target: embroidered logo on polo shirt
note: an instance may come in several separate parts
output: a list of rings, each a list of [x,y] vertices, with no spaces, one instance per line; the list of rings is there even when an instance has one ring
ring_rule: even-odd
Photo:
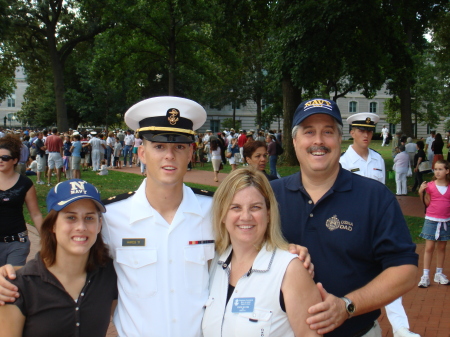
[[[333,231],[337,229],[344,229],[350,231],[354,230],[353,229],[353,223],[344,220],[342,221],[339,220],[335,214],[333,217],[329,218],[326,222],[326,227],[331,231]]]

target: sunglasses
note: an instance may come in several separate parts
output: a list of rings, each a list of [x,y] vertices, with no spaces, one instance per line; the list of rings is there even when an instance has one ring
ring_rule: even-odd
[[[11,156],[7,155],[2,155],[1,157],[0,155],[0,159],[5,162],[10,161],[8,160],[15,159]]]

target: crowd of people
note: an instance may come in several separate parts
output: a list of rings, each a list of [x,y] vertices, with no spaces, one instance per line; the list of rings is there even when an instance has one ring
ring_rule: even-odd
[[[279,156],[283,153],[282,142],[282,135],[281,130],[276,131],[271,130],[255,132],[254,130],[247,131],[242,128],[237,134],[232,127],[230,130],[227,129],[214,135],[211,130],[207,130],[205,134],[201,133],[195,136],[194,149],[192,160],[192,168],[198,163],[203,167],[205,162],[211,162],[213,166],[214,176],[214,181],[218,182],[218,174],[224,165],[230,164],[232,171],[237,169],[239,165],[246,166],[250,165],[263,172],[272,179],[279,178],[276,167]],[[258,163],[252,158],[253,152],[257,149],[261,150],[264,146],[264,153],[258,153]],[[269,162],[270,174],[265,172],[267,160]],[[246,151],[246,147],[252,150]],[[255,142],[258,144],[250,145]]]
[[[244,335],[279,336],[382,337],[377,319],[383,306],[403,309],[400,297],[414,286],[418,262],[415,246],[396,198],[384,185],[385,174],[383,158],[368,148],[377,122],[377,115],[356,115],[351,118],[353,145],[341,156],[343,125],[340,111],[335,102],[320,98],[303,101],[295,111],[292,123],[293,146],[302,170],[282,179],[276,172],[277,157],[282,153],[281,135],[240,131],[237,137],[232,130],[214,136],[211,131],[197,137],[195,133],[206,121],[206,112],[198,103],[184,98],[166,96],[147,99],[131,107],[124,116],[130,132],[109,133],[106,141],[95,130],[91,135],[61,134],[54,128],[49,136],[38,132],[35,139],[39,182],[46,167],[49,186],[53,170],[59,183],[63,171],[70,179],[51,187],[47,197],[48,215],[43,220],[38,208],[35,189],[29,179],[15,171],[21,159],[22,141],[15,135],[0,137],[0,192],[16,189],[21,192],[3,196],[0,208],[3,218],[10,219],[0,242],[0,256],[8,248],[29,243],[23,214],[12,219],[6,201],[13,201],[17,211],[25,203],[41,236],[42,251],[26,264],[22,255],[8,254],[0,263],[0,336],[42,336],[75,334],[81,336],[105,336],[111,311],[118,336],[240,336]],[[428,241],[447,241],[450,237],[447,225],[450,215],[442,211],[442,203],[449,210],[448,189],[449,166],[439,158],[435,163],[435,183],[420,184],[420,193],[429,210],[422,235],[429,245],[425,268],[429,266],[433,251]],[[116,163],[121,153],[124,157],[123,166],[141,165],[147,177],[136,191],[116,196],[102,202],[99,191],[92,185],[76,176],[84,165],[90,162],[93,170],[103,172]],[[227,161],[234,168],[214,194],[186,186],[182,183],[189,166],[211,161],[217,181],[220,168]],[[418,336],[408,329],[407,323],[391,323],[395,337]],[[438,267],[434,282],[446,284],[441,264],[443,244],[438,243]],[[400,155],[404,146],[400,137],[395,144]],[[74,160],[74,153],[80,153],[80,161]],[[402,156],[410,163],[410,155]],[[270,172],[265,172],[269,160]]]

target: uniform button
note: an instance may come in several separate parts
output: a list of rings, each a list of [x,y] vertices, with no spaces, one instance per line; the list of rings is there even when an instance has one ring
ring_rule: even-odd
[[[309,200],[308,203],[311,204],[313,203],[312,200]]]
[[[313,217],[313,214],[311,212],[310,217]]]
[[[174,261],[171,259],[170,258],[169,263],[172,263]]]
[[[176,319],[172,319],[172,322],[175,323],[176,323]]]
[[[82,291],[81,296],[84,296],[84,293]]]
[[[171,289],[170,292],[173,293],[175,292],[174,289]]]
[[[80,323],[77,322],[76,325],[77,327],[80,326]]]
[[[238,290],[236,288],[234,292],[237,293],[238,293]]]
[[[79,307],[76,307],[76,311],[80,310],[79,309]]]
[[[256,314],[254,312],[253,317],[256,317]]]
[[[138,261],[134,261],[134,264],[137,265],[138,263]]]

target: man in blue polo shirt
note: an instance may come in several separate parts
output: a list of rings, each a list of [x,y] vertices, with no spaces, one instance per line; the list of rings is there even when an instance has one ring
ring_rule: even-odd
[[[418,258],[399,205],[394,196],[384,185],[370,179],[353,174],[341,168],[339,164],[342,136],[342,119],[336,103],[326,99],[311,99],[300,104],[294,115],[292,135],[294,147],[301,169],[299,173],[271,182],[279,204],[283,233],[288,241],[306,246],[315,262],[315,278],[324,301],[311,307],[309,311],[312,315],[307,321],[312,329],[327,336],[381,336],[381,331],[376,321],[380,314],[379,309],[408,291],[414,286]]]

